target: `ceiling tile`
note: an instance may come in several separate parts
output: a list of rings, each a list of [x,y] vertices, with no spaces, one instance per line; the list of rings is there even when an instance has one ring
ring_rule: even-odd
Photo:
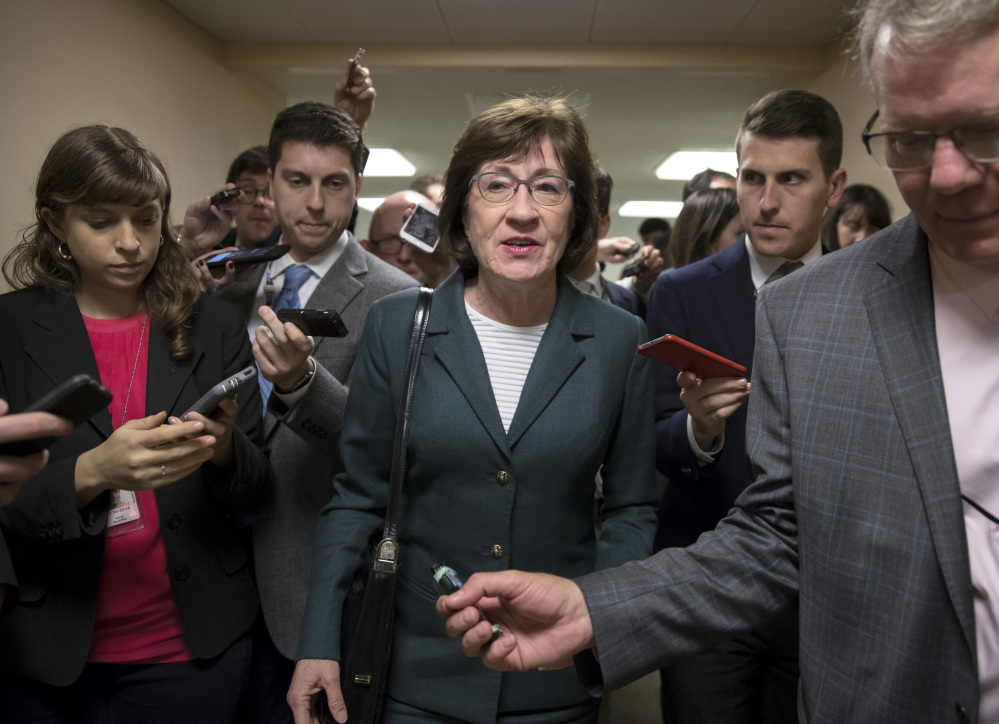
[[[582,42],[588,40],[596,0],[438,0],[453,42],[533,42],[537,41],[560,42]]]
[[[446,42],[450,39],[435,0],[356,0],[348,2],[344,0],[318,2],[314,0],[280,0],[284,5],[312,35],[315,41],[355,43],[360,46],[366,43],[391,41],[402,42]]]

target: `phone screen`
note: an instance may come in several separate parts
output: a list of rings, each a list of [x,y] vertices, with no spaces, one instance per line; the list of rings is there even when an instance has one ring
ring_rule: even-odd
[[[400,232],[400,236],[424,251],[433,252],[439,240],[437,223],[438,215],[434,210],[422,204],[416,204],[413,213],[405,223]]]

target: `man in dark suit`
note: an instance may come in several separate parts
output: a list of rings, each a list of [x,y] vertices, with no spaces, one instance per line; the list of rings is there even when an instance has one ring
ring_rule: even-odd
[[[890,169],[912,214],[871,238],[763,290],[757,306],[757,337],[747,445],[755,480],[726,520],[687,549],[669,549],[644,562],[570,581],[509,574],[504,578],[472,577],[453,605],[473,603],[484,590],[495,597],[483,602],[509,633],[482,651],[489,628],[476,627],[465,636],[465,649],[501,669],[564,665],[572,652],[596,646],[605,686],[614,686],[734,634],[756,630],[800,605],[801,659],[798,705],[801,722],[995,722],[999,716],[999,666],[997,620],[999,570],[994,541],[997,529],[999,448],[996,396],[999,382],[999,160],[999,1],[869,0],[860,15],[858,48],[879,107],[863,137],[875,159]],[[472,626],[474,610],[461,609],[447,625],[456,634]],[[518,616],[530,612],[536,629],[525,631]]]
[[[739,131],[736,146],[740,164],[737,193],[747,234],[741,241],[706,259],[663,274],[652,288],[648,321],[651,338],[674,334],[747,367],[747,377],[697,381],[691,372],[678,378],[674,369],[658,364],[653,369],[657,427],[657,467],[669,480],[660,507],[655,550],[692,544],[700,534],[715,527],[752,479],[746,456],[746,401],[749,396],[754,346],[754,313],[757,290],[792,264],[809,265],[821,258],[820,230],[824,211],[838,203],[847,175],[840,167],[843,130],[836,110],[826,100],[805,91],[781,91],[766,95],[748,110]],[[792,615],[762,630],[724,643],[715,649],[662,670],[662,707],[666,723],[796,721],[797,659],[797,619]]]
[[[257,636],[255,656],[256,676],[254,691],[263,701],[255,701],[246,715],[266,722],[291,721],[284,697],[291,679],[300,621],[303,614],[318,511],[332,498],[334,476],[340,471],[339,436],[355,349],[371,304],[390,293],[417,285],[411,277],[366,252],[346,229],[361,183],[362,140],[359,127],[345,112],[322,103],[302,103],[278,113],[270,137],[268,178],[284,243],[293,247],[286,256],[260,267],[249,281],[235,284],[219,293],[244,310],[267,397],[265,431],[274,471],[274,495],[253,515],[252,526],[256,573],[266,631]],[[315,349],[301,330],[277,320],[272,305],[338,310],[349,332],[345,338],[315,338]]]
[[[599,244],[594,244],[588,253],[575,268],[566,273],[569,278],[576,287],[585,293],[601,298],[644,319],[646,315],[646,303],[634,289],[609,281],[603,277],[601,266],[598,262]],[[610,210],[610,202],[613,183],[613,179],[602,166],[596,166],[596,185],[597,205],[599,214],[598,239],[604,239],[611,225]],[[647,285],[651,285],[661,270],[663,264],[661,254],[653,249],[645,253],[645,260],[640,274]]]

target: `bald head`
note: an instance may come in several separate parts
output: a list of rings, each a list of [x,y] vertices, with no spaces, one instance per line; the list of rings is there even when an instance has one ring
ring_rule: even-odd
[[[398,236],[410,209],[418,202],[433,207],[433,203],[426,197],[416,191],[406,190],[389,195],[373,214],[369,229],[368,239],[362,240],[362,244],[369,252],[409,274],[419,280],[423,277],[414,260],[415,249]]]

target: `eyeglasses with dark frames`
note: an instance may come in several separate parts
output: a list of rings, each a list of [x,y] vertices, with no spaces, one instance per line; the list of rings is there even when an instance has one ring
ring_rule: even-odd
[[[270,187],[258,188],[251,184],[243,184],[236,187],[240,192],[238,199],[239,203],[245,205],[252,205],[255,201],[258,195],[265,201],[269,201],[271,197]]]
[[[392,255],[400,252],[405,242],[399,235],[390,235],[379,239],[370,239],[369,242],[375,245],[380,253]]]
[[[999,160],[999,116],[992,116],[983,119],[976,125],[963,126],[942,132],[924,131],[892,131],[875,133],[871,132],[879,116],[879,111],[875,111],[863,130],[861,136],[867,150],[877,163],[886,168],[899,171],[923,169],[932,166],[937,140],[941,138],[949,138],[957,149],[973,162],[984,163]]]
[[[493,203],[504,203],[513,199],[520,185],[525,185],[532,199],[537,203],[544,206],[555,206],[560,204],[575,186],[574,181],[556,175],[543,175],[524,180],[503,172],[485,172],[474,175],[470,180],[469,185],[476,184],[483,199]]]

